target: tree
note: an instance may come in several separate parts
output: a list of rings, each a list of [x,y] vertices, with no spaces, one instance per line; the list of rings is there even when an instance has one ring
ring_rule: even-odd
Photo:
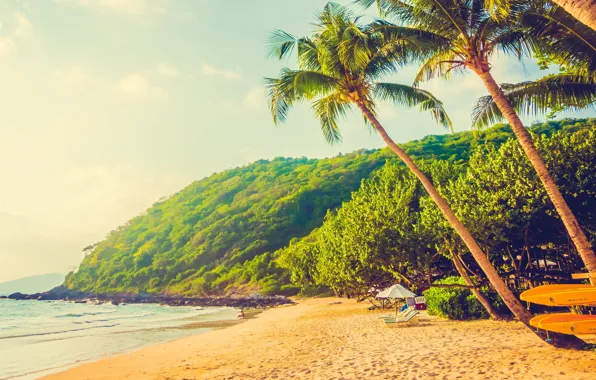
[[[504,318],[493,306],[480,290],[479,286],[473,280],[468,273],[469,269],[465,264],[463,256],[460,252],[466,248],[462,246],[461,241],[456,235],[444,218],[441,213],[431,200],[426,197],[420,200],[420,206],[419,219],[417,225],[417,230],[423,234],[426,244],[434,247],[438,253],[450,259],[455,267],[457,272],[467,285],[491,318],[495,320],[500,320]],[[433,179],[440,191],[444,194],[443,188],[462,175],[463,168],[447,162],[436,161],[426,165],[432,174]]]
[[[596,31],[596,0],[551,0],[555,3],[567,11],[567,12],[587,26]]]
[[[562,110],[579,110],[596,106],[596,31],[586,27],[561,8],[556,6],[543,9],[536,9],[525,12],[521,18],[522,25],[530,34],[540,37],[533,46],[534,54],[539,57],[539,65],[545,69],[554,63],[559,66],[559,73],[550,75],[538,80],[513,84],[502,84],[501,87],[508,100],[518,113],[534,115],[538,112],[548,112],[555,113]],[[493,122],[502,120],[503,116],[490,95],[480,99],[475,107],[473,117],[475,127],[487,127]]]
[[[392,151],[398,156],[418,179],[450,224],[457,232],[484,272],[492,285],[518,319],[528,326],[532,316],[521,304],[502,280],[478,244],[431,182],[415,163],[389,136],[377,118],[375,108],[375,99],[391,100],[398,104],[417,105],[431,113],[442,125],[449,125],[449,120],[439,101],[426,91],[403,85],[376,82],[380,77],[393,72],[403,63],[414,57],[428,55],[428,48],[435,48],[434,34],[419,30],[399,27],[383,22],[363,26],[347,9],[330,2],[318,16],[316,33],[312,37],[298,38],[280,30],[273,34],[270,54],[280,59],[286,57],[296,47],[298,55],[299,70],[283,69],[277,79],[267,79],[271,111],[275,123],[285,120],[289,108],[297,102],[307,100],[312,101],[312,109],[321,122],[322,130],[328,142],[333,143],[341,139],[336,118],[345,115],[353,104],[361,111],[367,121],[372,125]]]
[[[382,27],[397,39],[412,33],[412,27],[433,35],[428,41],[435,46],[434,52],[422,65],[415,79],[415,84],[436,77],[448,77],[455,71],[471,70],[480,77],[497,107],[509,124],[546,190],[584,263],[589,272],[596,272],[596,256],[585,234],[561,193],[534,144],[531,136],[524,126],[502,88],[496,82],[491,73],[490,57],[496,52],[500,51],[520,57],[529,53],[532,44],[536,42],[535,36],[525,30],[519,21],[526,11],[535,9],[527,2],[510,2],[510,16],[506,18],[494,18],[483,0],[358,0],[356,1],[368,7],[376,2],[388,14],[394,15],[408,27],[389,25]],[[528,319],[531,314],[519,310]],[[591,283],[596,284],[594,277]]]

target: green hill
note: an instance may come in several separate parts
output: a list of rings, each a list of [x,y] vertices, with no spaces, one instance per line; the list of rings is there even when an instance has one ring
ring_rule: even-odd
[[[77,271],[68,275],[64,284],[67,288],[100,293],[141,292],[207,295],[240,292],[245,293],[257,290],[267,294],[292,293],[288,272],[278,267],[274,259],[277,250],[286,246],[292,238],[305,236],[321,224],[328,210],[341,206],[360,185],[361,181],[390,160],[398,161],[391,153],[384,150],[363,150],[327,159],[279,158],[269,161],[263,160],[238,168],[225,171],[193,183],[167,199],[156,203],[144,213],[108,234],[105,240],[86,249],[86,255]],[[467,160],[473,147],[486,141],[499,144],[511,137],[508,126],[498,125],[475,136],[470,132],[428,137],[401,145],[407,152],[419,160]],[[533,126],[534,132],[548,134],[558,130],[569,132],[596,125],[596,119],[568,120]]]

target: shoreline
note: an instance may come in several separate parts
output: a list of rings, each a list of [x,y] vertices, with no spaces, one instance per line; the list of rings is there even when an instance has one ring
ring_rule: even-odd
[[[79,303],[101,304],[110,303],[114,305],[129,304],[156,304],[172,306],[223,307],[231,307],[243,309],[274,307],[293,303],[290,299],[284,296],[216,296],[194,297],[178,295],[154,294],[101,294],[76,291],[58,287],[49,291],[41,293],[25,294],[19,292],[13,293],[7,296],[0,296],[0,300],[5,301],[61,301]]]
[[[473,321],[450,321],[424,316],[419,326],[399,328],[386,328],[377,317],[388,312],[368,311],[366,304],[344,299],[321,298],[300,300],[294,305],[268,309],[255,318],[229,327],[190,336],[82,365],[43,378],[46,379],[214,379],[295,378],[301,379],[336,378],[354,379],[363,377],[398,378],[484,379],[488,377],[496,379],[525,378],[550,379],[592,379],[596,361],[596,352],[582,352],[561,350],[550,347],[517,322]]]
[[[76,305],[59,301],[44,302],[41,310],[36,305],[16,301],[14,308],[8,302],[8,316],[13,309],[17,311],[21,308],[37,310],[39,315],[49,316],[44,319],[47,328],[34,328],[24,331],[30,325],[26,322],[2,325],[0,340],[0,379],[32,379],[66,370],[84,364],[152,347],[153,345],[172,342],[185,337],[196,335],[242,323],[257,316],[263,310],[257,309],[245,310],[245,319],[238,318],[239,309],[223,307],[197,308],[204,311],[196,311],[194,307],[174,307],[144,304],[140,305],[120,306]],[[38,314],[31,314],[34,322]]]
[[[165,327],[149,329],[143,329],[119,332],[112,333],[115,334],[124,334],[133,332],[145,332],[149,333],[170,330],[196,330],[190,335],[184,336],[161,342],[142,345],[131,350],[109,353],[93,359],[83,360],[52,368],[48,368],[20,375],[14,378],[16,380],[33,377],[36,378],[43,378],[60,374],[84,365],[96,363],[106,360],[134,353],[138,351],[150,349],[155,346],[159,345],[170,344],[189,337],[202,335],[210,332],[224,329],[236,325],[244,323],[249,320],[256,317],[264,311],[257,309],[245,310],[245,318],[219,320],[213,321],[197,321],[178,326]],[[200,331],[204,329],[210,329],[207,331]]]

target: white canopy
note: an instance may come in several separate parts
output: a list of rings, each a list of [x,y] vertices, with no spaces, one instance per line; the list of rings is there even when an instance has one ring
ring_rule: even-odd
[[[416,294],[415,294],[399,284],[395,284],[383,290],[376,295],[376,298],[388,298],[403,299],[407,298],[416,297]]]

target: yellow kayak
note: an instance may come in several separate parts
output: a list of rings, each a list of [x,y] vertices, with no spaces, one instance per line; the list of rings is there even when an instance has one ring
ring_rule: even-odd
[[[531,326],[538,328],[540,328],[540,323],[541,321],[554,315],[555,314],[542,314],[544,315],[539,315],[532,318],[529,323],[530,323]]]
[[[558,313],[554,314],[547,314],[534,317],[530,322],[532,326],[546,330],[559,333],[571,335],[596,334],[596,315],[582,315],[567,313]]]
[[[563,284],[559,285],[545,285],[534,288],[521,293],[520,298],[521,300],[533,303],[550,306],[567,306],[592,304],[596,303],[596,287],[590,285],[572,284]]]

